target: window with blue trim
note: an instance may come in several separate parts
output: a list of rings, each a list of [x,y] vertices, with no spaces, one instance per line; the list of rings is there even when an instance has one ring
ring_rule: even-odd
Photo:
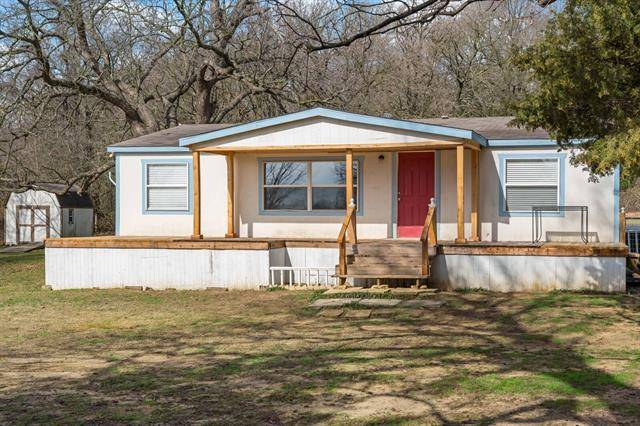
[[[560,158],[516,158],[504,158],[503,188],[504,192],[504,211],[508,213],[526,212],[530,213],[533,206],[557,207],[561,204],[560,195],[561,178],[560,167]]]
[[[152,212],[159,211],[166,211],[187,212],[189,209],[189,162],[176,162],[174,163],[149,163],[145,164],[145,210]]]
[[[346,161],[326,160],[298,160],[292,159],[291,161],[267,160],[262,163],[263,203],[262,210],[267,211],[322,211],[343,210],[347,207],[346,192]],[[354,160],[353,165],[354,188],[353,189],[354,199],[357,199],[360,165],[359,160]]]

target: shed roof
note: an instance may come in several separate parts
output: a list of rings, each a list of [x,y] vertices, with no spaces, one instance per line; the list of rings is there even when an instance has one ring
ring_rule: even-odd
[[[93,203],[91,197],[86,192],[81,195],[78,192],[80,188],[74,185],[69,191],[62,195],[58,195],[57,192],[63,191],[67,188],[66,184],[53,183],[47,182],[43,182],[41,183],[36,183],[31,185],[31,189],[49,192],[55,194],[61,207],[68,208],[93,208]]]

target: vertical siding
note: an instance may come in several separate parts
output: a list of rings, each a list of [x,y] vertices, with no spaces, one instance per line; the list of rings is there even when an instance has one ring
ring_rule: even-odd
[[[432,270],[431,282],[436,286],[443,289],[484,289],[503,292],[518,291],[563,290],[587,290],[609,292],[624,292],[626,287],[626,258],[604,257],[563,257],[541,256],[441,255],[436,257]]]
[[[160,249],[115,249],[81,248],[46,248],[45,257],[45,277],[46,283],[56,289],[87,288],[110,288],[128,286],[144,286],[160,289],[172,288],[179,289],[201,289],[209,287],[240,288],[255,288],[268,284],[269,250],[182,250]]]

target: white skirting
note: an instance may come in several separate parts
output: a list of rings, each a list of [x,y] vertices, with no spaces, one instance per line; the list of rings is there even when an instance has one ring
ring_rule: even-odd
[[[334,267],[338,262],[338,250],[333,248],[294,247],[254,250],[87,248],[64,248],[46,247],[46,284],[54,289],[113,288],[128,286],[142,286],[157,289],[201,289],[213,287],[236,289],[257,289],[270,283],[270,266],[319,267]],[[430,285],[443,289],[483,289],[495,291],[588,290],[611,292],[623,292],[626,287],[626,261],[624,257],[594,257],[467,255],[442,254],[433,259]]]
[[[338,261],[338,250],[317,248],[283,248],[259,250],[165,249],[80,248],[49,248],[45,248],[45,283],[55,289],[106,288],[115,288],[129,286],[141,286],[156,289],[203,289],[213,287],[236,289],[256,289],[269,284],[269,266],[335,266]]]
[[[430,282],[440,289],[483,289],[502,292],[564,290],[584,290],[608,292],[623,292],[626,288],[626,259],[622,257],[573,257],[551,256],[504,256],[482,255],[439,255],[434,260]]]

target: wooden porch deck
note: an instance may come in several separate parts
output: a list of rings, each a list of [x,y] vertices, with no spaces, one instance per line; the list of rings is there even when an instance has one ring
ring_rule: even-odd
[[[52,248],[105,248],[138,249],[200,249],[223,250],[265,250],[281,248],[333,248],[338,249],[339,245],[335,239],[280,238],[207,238],[196,240],[183,236],[165,237],[135,237],[95,236],[93,237],[51,238],[46,240],[45,247]],[[486,255],[588,257],[592,256],[603,257],[626,257],[628,253],[626,245],[618,243],[596,243],[544,242],[537,243],[527,242],[460,242],[439,240],[436,249],[436,254],[455,255]],[[360,239],[361,244],[374,242],[378,243],[391,242],[395,244],[416,244],[419,240],[411,239],[382,239],[376,240]]]

